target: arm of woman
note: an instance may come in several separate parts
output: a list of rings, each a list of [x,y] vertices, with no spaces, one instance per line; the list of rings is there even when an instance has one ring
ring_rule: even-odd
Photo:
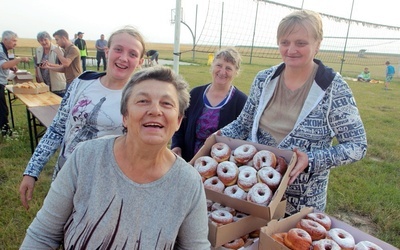
[[[260,95],[262,91],[262,81],[266,79],[262,78],[263,80],[259,77],[260,72],[254,79],[250,89],[250,93],[239,116],[233,121],[221,129],[219,133],[223,136],[229,137],[231,138],[244,140],[248,138],[252,128],[255,114],[257,107],[259,103]]]
[[[346,82],[342,79],[340,79],[332,84],[336,84],[335,85],[332,91],[332,101],[328,116],[328,120],[338,142],[337,144],[326,149],[318,149],[307,153],[309,161],[309,166],[313,172],[318,172],[331,167],[344,165],[355,162],[362,159],[366,155],[367,147],[367,141],[366,132],[357,107],[354,97],[350,88]]]
[[[187,215],[184,220],[179,230],[178,236],[175,245],[174,249],[194,249],[203,250],[210,249],[210,244],[208,240],[208,218],[207,213],[206,198],[204,189],[203,184],[199,178],[197,184],[193,186],[195,190],[193,193],[192,199],[191,201],[192,207]]]
[[[52,184],[50,189],[45,199],[42,207],[38,212],[34,220],[28,228],[23,242],[20,249],[58,249],[64,238],[64,227],[72,212],[73,208],[73,199],[76,187],[78,172],[76,167],[78,161],[73,154],[64,166]]]

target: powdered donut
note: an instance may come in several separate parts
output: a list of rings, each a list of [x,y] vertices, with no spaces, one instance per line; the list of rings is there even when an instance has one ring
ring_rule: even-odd
[[[276,163],[277,161],[276,167],[275,169],[279,172],[280,172],[282,176],[286,173],[287,167],[287,163],[285,159],[281,156],[277,157],[276,158]]]
[[[278,187],[281,181],[282,177],[280,173],[278,171],[271,167],[263,167],[258,171],[257,176],[259,181],[268,185],[272,191],[275,191]]]
[[[243,238],[238,238],[223,245],[223,247],[230,249],[238,249],[244,246],[245,242],[244,242]]]
[[[340,228],[333,228],[328,231],[327,238],[334,240],[343,250],[353,250],[355,246],[355,241],[352,235],[346,231]]]
[[[327,232],[325,228],[320,224],[312,220],[308,219],[302,219],[296,224],[297,228],[300,228],[308,232],[311,237],[313,241],[323,239],[326,237]]]
[[[205,188],[213,190],[217,192],[223,193],[224,188],[225,190],[225,186],[222,182],[217,176],[212,176],[214,177],[209,178],[204,181],[204,186]]]
[[[229,160],[231,154],[231,150],[229,146],[227,144],[220,142],[218,142],[213,145],[211,149],[211,157],[215,159],[217,162],[221,162]]]
[[[253,160],[253,165],[256,170],[258,170],[264,167],[271,167],[275,168],[276,166],[276,158],[275,154],[267,150],[260,150],[254,155]]]
[[[225,210],[216,210],[212,212],[211,213],[210,217],[212,221],[213,221],[219,225],[224,225],[233,222],[233,215],[227,211]]]
[[[383,250],[383,249],[374,243],[373,243],[369,241],[360,241],[360,242],[356,244],[354,250]]]
[[[219,210],[223,210],[227,211],[233,215],[233,216],[236,215],[236,211],[235,209],[221,204],[217,202],[216,202],[212,205],[211,210],[212,211]]]
[[[288,232],[284,239],[284,244],[291,249],[302,250],[309,250],[312,243],[312,241],[311,237],[305,230],[297,228],[293,228],[288,231]]]
[[[207,210],[210,211],[211,211],[212,204],[215,203],[211,200],[208,199],[206,200],[207,204]]]
[[[340,246],[334,241],[330,239],[323,239],[316,241],[312,242],[313,250],[341,250]]]
[[[245,200],[247,196],[247,193],[241,189],[238,185],[232,185],[234,186],[229,186],[225,188],[224,193],[225,194],[233,198],[239,199],[241,200]]]
[[[194,163],[194,168],[199,172],[202,177],[209,178],[216,175],[217,167],[218,163],[216,160],[209,156],[202,156],[198,158],[197,158]]]
[[[247,201],[253,202],[260,205],[268,206],[272,198],[272,192],[271,190],[266,184],[262,183],[256,183],[249,191],[247,197]]]
[[[243,144],[235,149],[233,152],[233,154],[235,161],[241,164],[245,164],[251,160],[252,160],[254,155],[257,153],[257,149],[253,145],[249,144]]]
[[[257,169],[256,171],[253,167],[247,166],[243,166],[239,167],[239,174],[238,176],[237,185],[245,191],[247,192],[248,191],[258,182],[257,177]]]
[[[330,230],[331,226],[331,221],[330,217],[323,213],[314,212],[312,213],[307,214],[305,218],[308,219],[310,219],[322,225],[328,231]]]
[[[229,161],[225,161],[220,163],[219,163],[217,167],[217,175],[222,182],[227,186],[235,185],[238,177],[239,170],[235,163]]]

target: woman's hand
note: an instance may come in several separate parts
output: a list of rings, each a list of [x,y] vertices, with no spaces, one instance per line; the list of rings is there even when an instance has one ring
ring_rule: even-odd
[[[305,153],[300,151],[300,150],[296,148],[292,151],[297,154],[297,159],[296,163],[294,167],[289,175],[290,179],[289,180],[289,185],[291,185],[293,183],[300,173],[302,173],[308,166],[308,155]]]

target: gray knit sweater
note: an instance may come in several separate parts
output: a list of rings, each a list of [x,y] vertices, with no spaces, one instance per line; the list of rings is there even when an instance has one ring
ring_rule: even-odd
[[[153,182],[145,184],[138,184],[127,178],[118,167],[113,154],[113,148],[115,137],[108,137],[82,142],[75,150],[68,160],[53,183],[41,209],[27,231],[26,236],[20,249],[55,249],[64,241],[64,249],[210,249],[210,244],[207,239],[208,235],[206,200],[203,186],[199,175],[195,169],[179,157],[169,171],[161,178]]]

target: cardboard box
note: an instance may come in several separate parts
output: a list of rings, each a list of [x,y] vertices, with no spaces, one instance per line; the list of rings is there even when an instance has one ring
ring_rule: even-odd
[[[31,73],[25,70],[19,70],[15,73],[11,72],[8,78],[13,81],[13,84],[21,83],[26,82],[33,81],[33,77]]]
[[[216,227],[213,223],[209,223],[209,240],[213,247],[217,247],[266,225],[272,219],[277,219],[284,216],[286,204],[286,200],[282,200],[284,194],[288,185],[289,179],[289,174],[296,162],[296,154],[291,151],[279,149],[246,141],[224,137],[222,136],[213,135],[208,138],[203,146],[189,163],[193,165],[196,159],[205,155],[210,155],[211,146],[218,142],[224,142],[233,150],[239,146],[245,144],[252,144],[259,150],[265,149],[272,152],[277,156],[283,156],[288,164],[287,170],[281,181],[281,182],[272,199],[268,207],[259,205],[255,203],[250,202],[233,198],[221,193],[206,189],[206,193],[207,199],[217,202],[247,214],[251,215],[237,222],[222,226]]]
[[[253,238],[255,239],[251,239],[247,240],[247,241],[244,246],[236,250],[258,250],[258,246],[259,238]],[[211,250],[231,250],[233,249],[226,248],[222,246],[216,248],[212,247],[211,246]]]
[[[268,220],[252,215],[251,216],[252,211],[250,210],[250,215],[239,220],[225,225],[220,226],[216,226],[213,222],[209,221],[209,233],[208,238],[210,242],[213,247],[219,247],[226,243],[250,233],[267,225],[270,220]],[[281,200],[283,201],[279,202],[274,215],[273,214],[273,219],[278,219],[283,217],[285,213],[286,207],[286,200]],[[240,201],[239,199],[230,199]],[[205,190],[207,191],[216,192],[209,190]]]
[[[304,217],[309,213],[315,210],[312,208],[306,207],[296,214],[281,220],[273,220],[269,222],[267,226],[261,228],[259,244],[259,250],[273,249],[276,250],[290,250],[290,249],[275,241],[271,236],[272,234],[280,232],[286,232],[295,227],[297,222]],[[346,223],[335,218],[330,216],[332,223],[332,228],[339,228],[343,229],[351,234],[354,238],[356,243],[365,240],[375,243],[383,249],[388,250],[394,250],[399,249],[364,232]]]

